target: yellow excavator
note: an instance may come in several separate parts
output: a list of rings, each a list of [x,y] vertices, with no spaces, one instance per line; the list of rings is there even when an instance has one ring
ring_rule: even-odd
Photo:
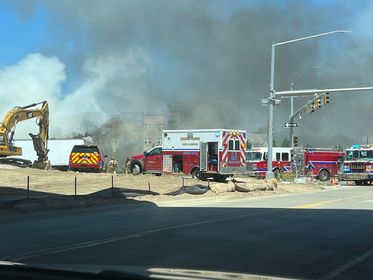
[[[19,106],[14,108],[7,113],[2,123],[0,123],[0,163],[17,165],[20,166],[24,166],[31,165],[31,161],[18,158],[5,158],[9,156],[22,156],[22,148],[14,146],[14,139],[15,127],[19,122],[35,118],[39,127],[39,133],[35,135],[31,133],[28,133],[32,139],[34,148],[37,154],[38,159],[33,163],[33,167],[38,168],[45,169],[49,167],[48,157],[47,156],[49,151],[47,145],[49,126],[49,109],[47,101],[36,103],[21,107]]]

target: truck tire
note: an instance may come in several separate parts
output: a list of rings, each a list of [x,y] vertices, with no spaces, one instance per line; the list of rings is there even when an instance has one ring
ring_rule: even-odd
[[[357,181],[355,181],[355,185],[358,185],[359,186],[363,184],[363,181],[359,180]]]
[[[194,168],[191,172],[192,177],[198,179],[202,178],[201,177],[201,173],[199,169],[200,168]]]
[[[141,167],[139,163],[134,163],[131,167],[131,172],[133,175],[137,175],[141,173]]]
[[[328,181],[330,179],[330,175],[328,170],[324,169],[320,170],[318,175],[318,179],[323,182]]]

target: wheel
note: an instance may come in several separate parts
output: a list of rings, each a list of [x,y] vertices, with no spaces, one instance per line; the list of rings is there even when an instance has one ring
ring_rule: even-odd
[[[273,172],[274,173],[274,177],[277,179],[280,179],[281,175],[281,174],[280,170],[276,168]]]
[[[328,171],[324,169],[320,171],[318,177],[319,180],[324,182],[325,181],[329,180],[330,179],[330,175]]]
[[[161,173],[155,173],[155,176],[161,176],[163,174]]]
[[[363,184],[363,181],[355,181],[355,184],[359,186]]]
[[[198,179],[202,178],[201,177],[201,173],[199,169],[198,168],[194,168],[191,173],[192,177]]]
[[[141,167],[139,163],[134,163],[131,168],[131,172],[133,175],[137,175],[140,174],[141,170]]]

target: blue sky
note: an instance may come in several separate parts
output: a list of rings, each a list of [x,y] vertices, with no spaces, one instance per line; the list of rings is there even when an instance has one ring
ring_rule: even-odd
[[[1,20],[0,31],[1,36],[0,53],[0,66],[6,66],[14,64],[26,55],[27,53],[38,52],[46,45],[45,42],[47,36],[48,22],[48,13],[40,8],[28,18],[22,18],[12,9],[0,0],[0,16]]]

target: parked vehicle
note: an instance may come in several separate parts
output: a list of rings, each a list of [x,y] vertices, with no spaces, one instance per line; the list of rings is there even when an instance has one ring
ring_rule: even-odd
[[[339,177],[340,180],[345,181],[354,181],[356,185],[368,184],[368,183],[372,184],[373,180],[373,145],[353,145],[348,149],[346,149],[346,156],[343,167],[343,173]]]
[[[296,173],[303,176],[306,175],[311,175],[315,177],[321,181],[326,181],[331,178],[329,177],[338,176],[339,170],[343,162],[345,154],[344,152],[332,149],[318,148],[293,148],[292,153],[293,163],[292,168]]]
[[[247,171],[249,175],[259,177],[265,177],[267,171],[268,147],[257,147],[247,150]],[[278,176],[279,178],[280,172],[286,172],[291,171],[291,147],[273,147],[272,160],[272,170],[277,178]]]
[[[57,138],[52,138],[48,140],[48,159],[52,168],[65,171],[69,169],[69,158],[72,148],[76,145],[83,145],[85,140],[81,139]],[[37,160],[37,156],[34,149],[33,141],[30,139],[15,139],[14,144],[22,148],[23,158],[28,160],[32,162]]]
[[[75,145],[72,150],[70,154],[69,169],[73,171],[84,171],[101,172],[105,170],[105,164],[104,160],[107,156],[102,154],[100,148],[96,145]]]
[[[129,166],[132,173],[153,173],[159,175],[163,173],[183,172],[185,174],[191,174],[194,178],[204,179],[211,177],[217,180],[224,180],[229,176],[239,173],[245,173],[246,167],[246,131],[239,130],[219,129],[199,129],[195,130],[163,130],[163,146],[157,146],[142,154],[131,157]]]

